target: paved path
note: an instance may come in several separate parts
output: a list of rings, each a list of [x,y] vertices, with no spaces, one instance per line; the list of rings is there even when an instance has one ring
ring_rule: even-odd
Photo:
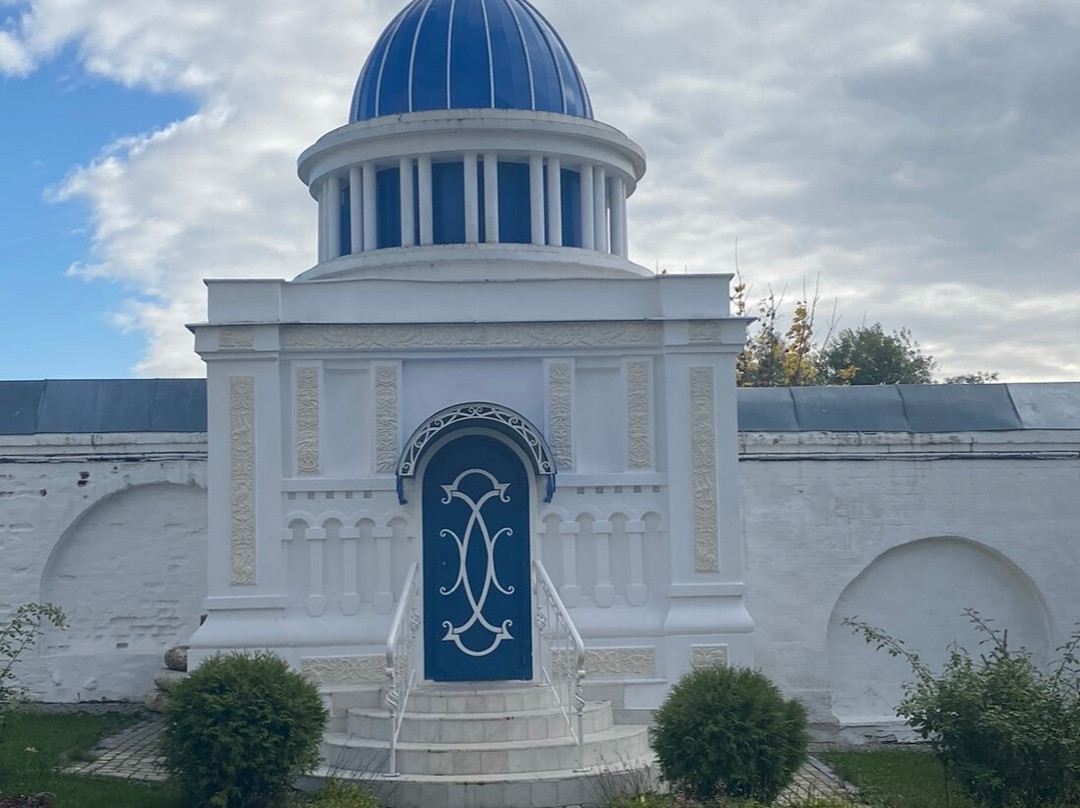
[[[157,747],[163,725],[163,717],[154,716],[101,741],[91,754],[95,759],[89,762],[78,762],[64,770],[68,773],[101,776],[140,781],[162,781],[166,779]],[[777,802],[782,805],[801,799],[822,798],[850,799],[844,783],[823,763],[812,757],[798,772],[794,781],[781,795]]]

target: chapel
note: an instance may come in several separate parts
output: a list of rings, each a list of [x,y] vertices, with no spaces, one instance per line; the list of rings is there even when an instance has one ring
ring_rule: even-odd
[[[29,601],[57,603],[70,618],[68,631],[48,631],[16,671],[36,701],[143,701],[161,679],[163,651],[185,644],[190,668],[219,652],[269,649],[317,684],[331,714],[320,771],[381,783],[393,808],[552,808],[590,802],[613,771],[639,771],[650,761],[646,726],[678,677],[701,665],[756,666],[806,706],[817,737],[857,742],[905,737],[895,711],[908,670],[855,637],[843,620],[856,615],[904,640],[932,666],[952,643],[977,643],[963,610],[978,608],[1038,661],[1049,659],[1080,618],[1080,383],[737,389],[734,377],[748,321],[729,310],[730,274],[657,275],[630,260],[627,204],[646,174],[644,149],[596,117],[581,71],[560,36],[528,0],[412,0],[387,25],[363,65],[343,123],[300,154],[297,173],[313,199],[318,252],[292,279],[208,280],[208,320],[190,326],[207,379],[0,381],[0,616]]]
[[[578,67],[553,27],[526,0],[414,0],[387,26],[360,72],[347,123],[322,137],[299,157],[299,176],[318,203],[318,262],[289,281],[209,281],[209,321],[192,327],[207,370],[209,434],[209,580],[205,622],[190,640],[192,662],[234,648],[269,647],[334,693],[393,676],[390,698],[408,712],[423,699],[505,692],[512,702],[562,684],[565,722],[544,728],[551,759],[511,762],[505,772],[572,770],[647,754],[642,727],[625,730],[600,719],[595,732],[584,731],[584,675],[630,712],[658,707],[671,681],[704,660],[751,664],[752,621],[745,606],[735,460],[736,424],[734,360],[744,341],[746,320],[729,315],[729,275],[657,276],[627,258],[627,202],[645,172],[645,154],[628,136],[596,119]],[[407,743],[390,767],[406,774],[435,774]]]

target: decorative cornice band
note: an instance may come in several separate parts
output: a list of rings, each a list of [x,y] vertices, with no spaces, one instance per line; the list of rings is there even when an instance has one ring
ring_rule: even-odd
[[[399,456],[398,373],[398,365],[376,365],[374,369],[375,401],[375,425],[376,471],[380,473],[395,473]]]
[[[650,392],[650,363],[645,361],[629,361],[626,368],[628,415],[628,465],[631,470],[646,470],[652,467],[651,435],[652,431]]]
[[[320,404],[319,369],[315,367],[299,367],[296,373],[295,407],[296,411],[296,463],[298,475],[319,475],[321,471],[320,444]]]
[[[719,572],[718,539],[718,504],[716,450],[714,368],[708,367],[690,367],[690,384],[692,483],[694,539],[694,571],[700,573]]]
[[[553,361],[547,366],[548,380],[549,432],[548,437],[553,456],[559,471],[564,472],[574,468],[573,443],[573,421],[572,417],[573,397],[573,365],[566,361]]]
[[[446,324],[316,325],[289,325],[282,328],[282,344],[286,350],[312,350],[466,348],[581,347],[660,346],[664,330],[661,323],[637,321],[606,322]]]
[[[230,479],[230,549],[232,585],[256,585],[256,519],[255,470],[256,466],[255,427],[255,378],[251,376],[234,376],[229,379]]]

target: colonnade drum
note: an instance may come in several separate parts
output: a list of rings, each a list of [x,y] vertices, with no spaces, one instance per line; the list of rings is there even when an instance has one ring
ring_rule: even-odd
[[[607,167],[588,163],[567,164],[557,155],[532,154],[526,159],[503,159],[495,152],[436,159],[429,155],[403,157],[391,162],[368,161],[328,175],[319,185],[319,262],[328,261],[347,255],[387,248],[455,244],[526,244],[581,248],[627,257],[626,201],[628,189],[624,176],[609,176]]]
[[[478,109],[425,111],[350,123],[326,135],[299,157],[299,174],[319,203],[319,264],[305,278],[331,276],[381,250],[463,245],[541,248],[548,262],[614,266],[639,274],[643,271],[627,260],[627,201],[645,170],[644,152],[620,131],[591,119],[541,111]]]

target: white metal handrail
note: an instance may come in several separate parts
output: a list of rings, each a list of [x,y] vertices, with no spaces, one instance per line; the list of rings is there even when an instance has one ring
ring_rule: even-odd
[[[579,770],[584,768],[584,741],[583,718],[585,703],[582,680],[585,676],[585,648],[579,633],[541,561],[533,559],[533,584],[537,627],[541,648],[541,670],[545,684],[551,688],[569,729],[577,744]]]
[[[415,647],[418,639],[421,622],[419,607],[420,584],[418,571],[420,565],[415,562],[409,568],[391,624],[386,646],[386,672],[391,684],[385,697],[390,714],[391,729],[390,734],[390,752],[388,774],[394,776],[398,775],[396,763],[397,742],[409,695],[416,681],[417,673]]]

